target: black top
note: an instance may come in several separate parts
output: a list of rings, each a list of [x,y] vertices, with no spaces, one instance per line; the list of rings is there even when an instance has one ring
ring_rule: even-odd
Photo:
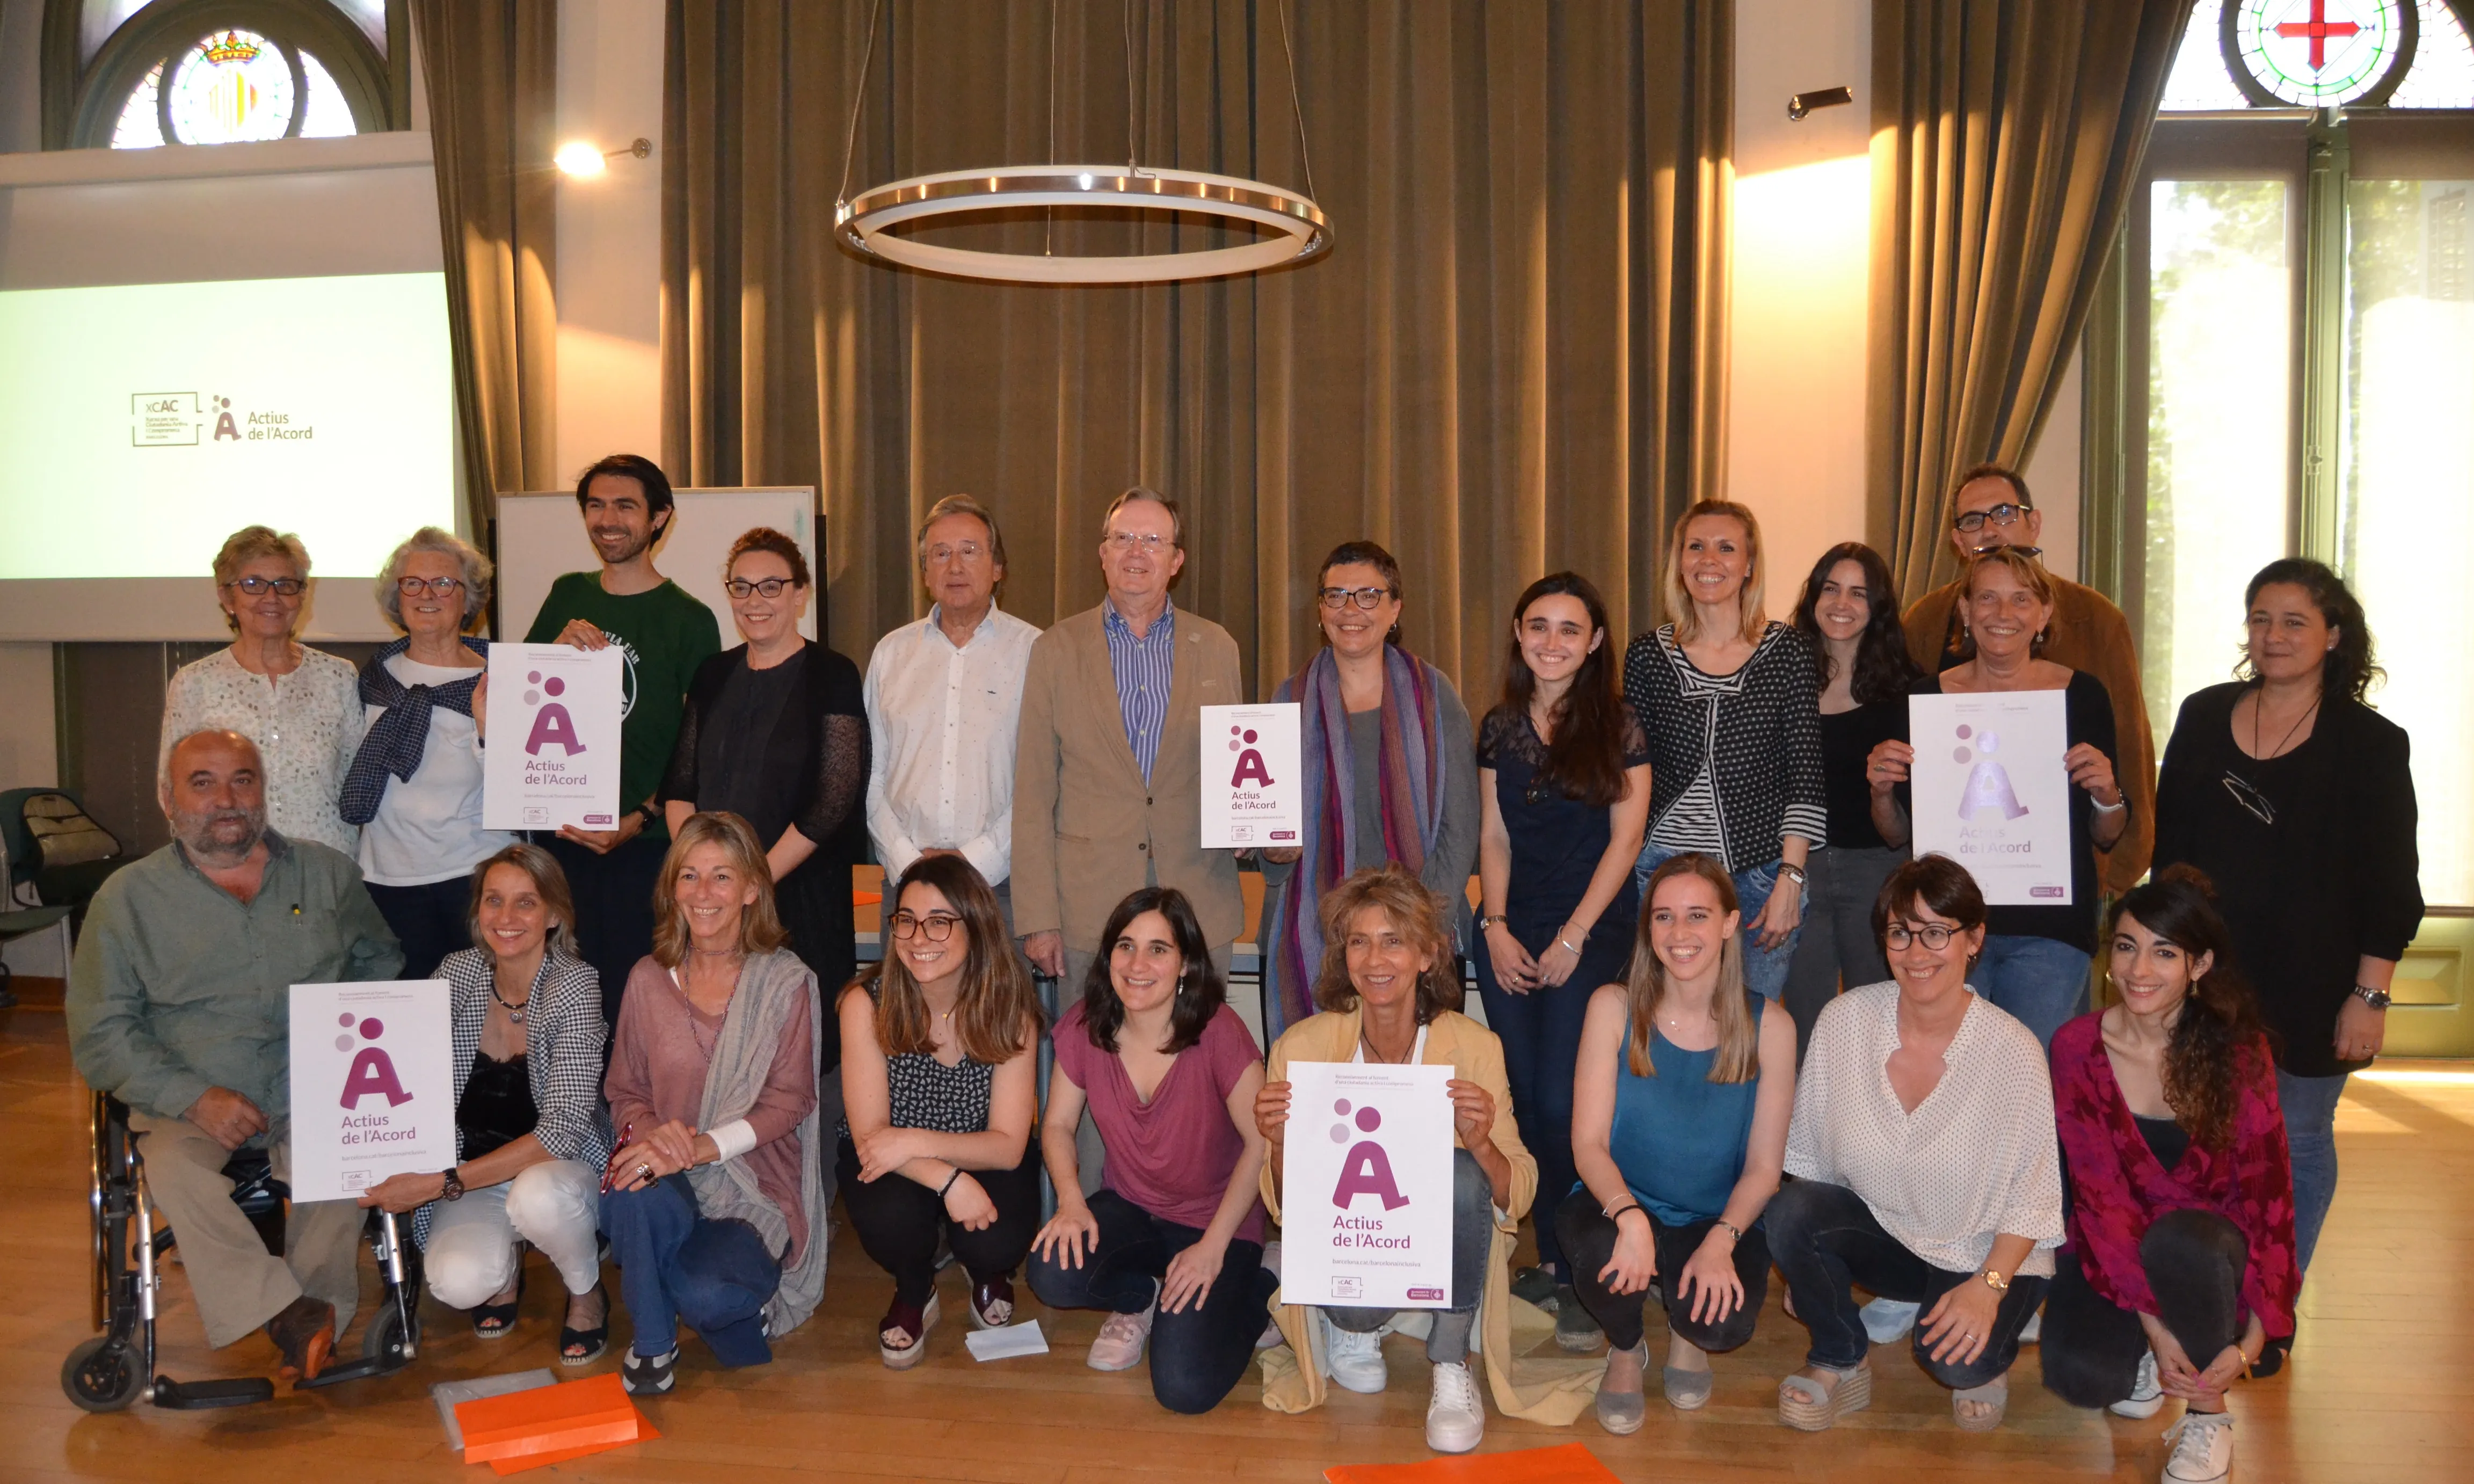
[[[1988,908],[1987,928],[1991,935],[2043,937],[2067,944],[2092,955],[2096,947],[2096,920],[2102,893],[2097,851],[2092,839],[2093,800],[2086,791],[2074,786],[2068,789],[2072,858],[2072,902],[2060,905],[1999,905]],[[2090,743],[2118,765],[2115,719],[2110,698],[2102,683],[2089,672],[2074,670],[2065,690],[2066,745]],[[1913,694],[1944,694],[1938,675],[1918,683]],[[1902,783],[1897,791],[1900,803],[1913,815],[1909,787]],[[1897,737],[1909,741],[1907,718],[1901,716]]]
[[[1495,771],[1496,802],[1510,840],[1511,867],[1504,911],[1517,937],[1526,932],[1550,932],[1567,919],[1583,898],[1612,839],[1610,809],[1572,798],[1561,789],[1537,783],[1548,751],[1526,714],[1498,708],[1488,715],[1480,730],[1476,752],[1478,767]],[[1626,886],[1593,926],[1591,937],[1607,930],[1628,936],[1636,930],[1625,904],[1633,898],[1628,877]],[[1648,762],[1648,746],[1637,718],[1625,708],[1624,766],[1637,767]]]
[[[712,711],[697,731],[697,808],[737,813],[748,820],[760,839],[768,846],[784,833],[795,801],[766,774],[766,745],[802,676],[796,662],[757,670],[742,664],[729,669]]]
[[[1723,677],[1701,671],[1685,654],[1671,623],[1635,638],[1626,648],[1623,692],[1649,736],[1653,775],[1648,838],[1674,848],[1709,850],[1732,871],[1753,868],[1782,859],[1783,838],[1791,833],[1822,844],[1829,834],[1818,719],[1818,684],[1809,640],[1783,623],[1772,621],[1744,666]]]
[[[527,1056],[521,1054],[503,1062],[477,1052],[456,1110],[456,1122],[462,1136],[462,1158],[474,1160],[533,1131],[540,1121],[529,1082]]]
[[[2356,981],[2359,958],[2399,960],[2418,928],[2424,906],[2418,883],[2417,811],[2406,731],[2361,703],[2332,699],[2323,704],[2310,738],[2280,758],[2255,761],[2236,744],[2230,718],[2245,685],[2226,682],[2188,696],[2165,750],[2157,794],[2155,867],[2189,863],[2211,876],[2243,970],[2256,990],[2264,1017],[2278,1036],[2280,1066],[2294,1076],[2331,1076],[2367,1063],[2339,1061],[2332,1047],[2336,1018]],[[2230,772],[2273,818],[2271,823],[2243,805],[2224,781]]]
[[[1847,712],[1819,716],[1825,799],[1828,806],[1828,845],[1846,848],[1887,848],[1871,817],[1871,791],[1865,776],[1866,764],[1873,747],[1884,741],[1904,739],[1907,728],[1906,707],[1904,698],[1859,705]]]
[[[2154,1118],[2133,1114],[2133,1121],[2162,1167],[2170,1172],[2177,1166],[2188,1148],[2190,1134],[2173,1117]]]

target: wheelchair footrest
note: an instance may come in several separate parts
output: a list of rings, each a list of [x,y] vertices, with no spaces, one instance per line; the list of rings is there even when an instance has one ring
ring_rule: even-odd
[[[271,1400],[276,1393],[273,1381],[262,1377],[202,1381],[182,1383],[158,1375],[154,1385],[153,1405],[171,1410],[198,1410],[247,1405]]]
[[[348,1382],[383,1375],[402,1367],[400,1362],[393,1366],[388,1365],[383,1357],[364,1357],[332,1363],[323,1369],[317,1377],[296,1383],[296,1389],[320,1389]]]

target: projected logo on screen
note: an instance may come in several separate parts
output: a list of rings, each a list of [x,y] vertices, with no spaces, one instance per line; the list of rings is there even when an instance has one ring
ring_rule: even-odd
[[[314,438],[314,426],[305,421],[296,422],[291,410],[234,410],[231,397],[211,393],[203,400],[194,392],[131,394],[132,446],[143,448],[196,447],[201,443],[308,441]],[[212,432],[206,432],[208,417],[212,419]]]

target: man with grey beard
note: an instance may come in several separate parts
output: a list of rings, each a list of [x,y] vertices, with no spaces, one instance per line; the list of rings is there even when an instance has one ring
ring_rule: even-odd
[[[175,840],[110,878],[96,895],[73,961],[65,1008],[74,1058],[85,1081],[128,1104],[152,1197],[173,1228],[209,1344],[221,1349],[262,1327],[279,1348],[285,1379],[314,1378],[354,1312],[361,1209],[352,1201],[292,1204],[285,1227],[285,1256],[274,1258],[232,1200],[223,1166],[244,1144],[266,1148],[277,1180],[289,1180],[288,993],[291,984],[386,981],[401,970],[402,955],[350,858],[319,842],[290,840],[266,826],[261,760],[253,742],[233,731],[200,731],[180,739],[169,751],[159,798]]]

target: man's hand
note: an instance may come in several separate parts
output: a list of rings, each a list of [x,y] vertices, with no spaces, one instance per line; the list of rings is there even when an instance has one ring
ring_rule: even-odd
[[[611,642],[607,634],[590,621],[579,618],[569,620],[554,642],[586,650],[596,650],[608,646]]]
[[[617,829],[608,831],[591,831],[572,826],[562,826],[557,833],[560,838],[582,845],[597,854],[605,854],[640,834],[644,827],[644,818],[641,811],[631,811],[621,815]]]
[[[1056,931],[1044,931],[1029,935],[1022,940],[1025,953],[1041,972],[1052,979],[1062,979],[1064,968],[1062,935]]]
[[[269,1126],[264,1113],[250,1100],[238,1092],[215,1085],[203,1093],[184,1113],[183,1117],[228,1150],[236,1150],[250,1139],[266,1131]]]

